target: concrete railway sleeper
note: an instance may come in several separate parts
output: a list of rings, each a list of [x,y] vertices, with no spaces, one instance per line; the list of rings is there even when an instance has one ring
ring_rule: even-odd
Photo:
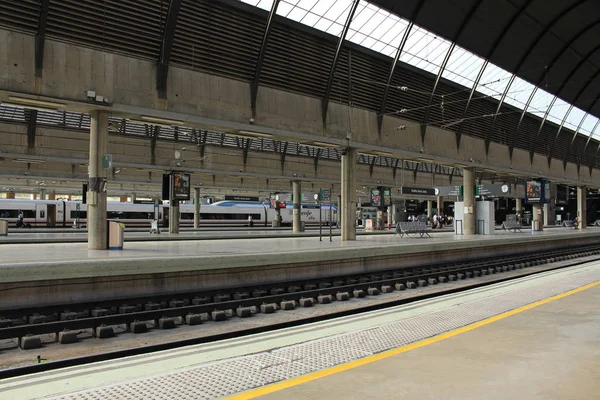
[[[600,245],[563,249],[540,253],[444,265],[438,265],[372,273],[362,276],[335,277],[325,281],[280,283],[275,285],[239,289],[229,292],[224,291],[174,295],[149,298],[116,300],[107,304],[75,304],[37,309],[35,314],[31,309],[3,310],[0,319],[0,339],[17,339],[20,349],[38,348],[44,344],[38,335],[55,333],[57,342],[64,344],[77,342],[77,331],[91,330],[96,338],[107,338],[115,336],[114,326],[125,325],[128,332],[138,334],[147,332],[151,329],[172,329],[181,324],[197,325],[207,321],[222,321],[232,317],[247,318],[257,313],[271,313],[277,310],[292,310],[298,307],[307,307],[369,296],[376,296],[398,290],[411,289],[490,274],[495,274],[538,265],[600,254]]]

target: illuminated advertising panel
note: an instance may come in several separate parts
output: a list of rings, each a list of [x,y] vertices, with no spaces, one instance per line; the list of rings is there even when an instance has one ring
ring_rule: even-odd
[[[525,198],[528,203],[539,203],[542,198],[542,182],[536,180],[526,181],[525,188]]]
[[[179,172],[175,172],[172,174],[173,194],[174,200],[190,200],[190,174],[183,173]]]

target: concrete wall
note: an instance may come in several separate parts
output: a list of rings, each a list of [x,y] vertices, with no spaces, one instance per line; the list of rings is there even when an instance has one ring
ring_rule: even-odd
[[[0,29],[0,90],[33,93],[54,98],[87,102],[86,91],[93,90],[111,102],[151,110],[161,110],[249,125],[251,115],[249,83],[170,66],[168,77],[168,101],[159,100],[155,89],[156,73],[155,63],[46,39],[43,76],[38,82],[33,78],[34,66],[34,37]],[[549,174],[555,179],[566,176],[561,162],[554,162],[549,170],[541,155],[536,157],[532,166],[527,151],[515,149],[512,161],[504,144],[492,143],[487,155],[484,140],[467,136],[462,137],[461,146],[457,149],[455,133],[428,126],[425,142],[421,141],[420,124],[388,116],[384,117],[382,133],[377,132],[377,113],[330,102],[326,128],[322,127],[321,99],[261,86],[258,93],[255,126],[309,135],[313,141],[323,137],[350,140],[356,147],[372,146],[413,152],[419,154],[446,158],[453,162],[466,163],[472,159],[483,165],[513,168],[526,175]],[[299,172],[309,174],[310,166],[298,165]],[[570,168],[567,174],[570,179],[577,179],[578,175]],[[146,159],[149,153],[145,152],[135,155],[135,159]],[[406,130],[395,130],[399,125],[406,125]],[[117,153],[119,144],[113,144],[111,148]],[[159,158],[166,158],[158,151]]]

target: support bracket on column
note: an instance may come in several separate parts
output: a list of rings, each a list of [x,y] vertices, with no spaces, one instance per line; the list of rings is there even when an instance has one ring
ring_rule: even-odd
[[[256,105],[258,90],[262,67],[264,60],[267,45],[273,23],[273,20],[276,14],[277,10],[280,0],[274,0],[267,21],[256,65],[254,79],[250,86],[251,88],[251,103],[252,115],[255,119],[256,115]]]
[[[48,15],[49,7],[49,0],[41,0],[41,4],[40,13],[38,24],[38,29],[37,33],[35,37],[35,77],[41,77],[43,69],[44,50],[45,40],[45,32],[47,24]]]
[[[35,147],[36,132],[37,124],[37,118],[38,110],[25,110],[25,119],[27,123],[27,145],[28,149],[34,149]]]
[[[157,68],[157,84],[156,86],[159,98],[163,99],[167,99],[167,79],[173,40],[178,17],[180,10],[182,0],[171,0],[163,32],[160,53]]]
[[[334,77],[337,66],[346,36],[348,31],[355,12],[357,8],[358,4],[360,0],[354,0],[351,7],[349,14],[339,39],[333,61],[330,70],[329,76],[326,87],[324,96],[322,100],[322,119],[323,127],[326,126],[328,107]]]

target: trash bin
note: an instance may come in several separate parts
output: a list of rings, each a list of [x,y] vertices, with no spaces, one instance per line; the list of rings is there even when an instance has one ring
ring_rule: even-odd
[[[123,248],[124,236],[124,232],[125,224],[121,223],[118,221],[108,221],[108,227],[107,231],[108,237],[108,250],[122,250]]]
[[[281,227],[280,222],[279,220],[275,219],[273,220],[272,221],[272,228],[277,228]]]
[[[159,223],[160,222],[156,219],[155,219],[151,221],[151,226],[150,233],[160,234]]]
[[[6,220],[0,220],[0,236],[7,236],[8,234],[8,221]]]

